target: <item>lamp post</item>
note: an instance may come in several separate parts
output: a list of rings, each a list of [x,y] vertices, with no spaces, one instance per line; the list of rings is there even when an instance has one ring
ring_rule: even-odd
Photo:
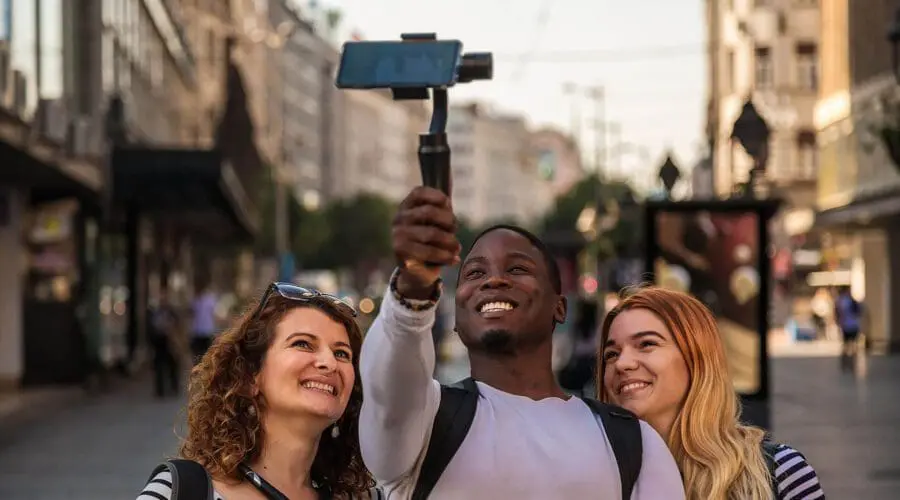
[[[891,43],[892,51],[892,71],[898,84],[900,84],[900,7],[895,11],[894,21],[887,34],[887,40]]]
[[[750,198],[756,197],[760,176],[765,174],[769,153],[769,140],[771,133],[769,125],[756,109],[749,95],[740,114],[734,124],[731,136],[731,140],[737,140],[754,162],[750,172],[749,187],[743,194]]]
[[[664,162],[661,166],[658,172],[658,178],[662,181],[665,191],[666,199],[671,200],[673,188],[680,179],[682,175],[679,167],[675,163],[671,154],[668,154]]]

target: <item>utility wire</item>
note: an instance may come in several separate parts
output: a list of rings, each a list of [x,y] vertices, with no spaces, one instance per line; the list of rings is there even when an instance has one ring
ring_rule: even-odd
[[[555,0],[543,0],[537,12],[532,35],[529,37],[532,42],[531,47],[527,54],[520,56],[512,77],[513,81],[520,81],[524,76],[528,65],[534,57],[539,46],[544,32],[549,22],[552,7]]]
[[[673,57],[701,55],[706,53],[707,48],[702,44],[687,44],[683,45],[646,47],[631,49],[567,50],[538,53],[507,53],[503,52],[495,53],[494,59],[504,61],[515,60],[521,63],[540,63],[544,64],[622,62],[641,61],[665,59]]]

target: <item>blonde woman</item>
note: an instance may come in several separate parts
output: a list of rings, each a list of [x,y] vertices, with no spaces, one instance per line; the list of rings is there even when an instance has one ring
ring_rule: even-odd
[[[609,312],[602,325],[597,386],[601,400],[614,403],[632,411],[652,426],[665,439],[682,472],[687,500],[770,500],[808,500],[825,498],[816,473],[799,452],[785,445],[767,441],[763,430],[740,423],[740,404],[733,388],[723,347],[714,317],[704,305],[690,295],[660,288],[651,287],[641,289],[621,302]]]

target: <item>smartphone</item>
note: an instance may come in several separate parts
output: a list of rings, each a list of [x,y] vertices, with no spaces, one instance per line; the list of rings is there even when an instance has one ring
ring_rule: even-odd
[[[457,40],[442,40],[438,41],[372,41],[348,42],[344,44],[337,78],[336,87],[344,89],[409,88],[436,88],[453,86],[457,81],[462,54],[462,43]]]

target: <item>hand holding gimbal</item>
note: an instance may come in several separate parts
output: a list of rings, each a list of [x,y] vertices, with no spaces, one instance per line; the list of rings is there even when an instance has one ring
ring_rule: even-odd
[[[492,79],[493,59],[490,53],[462,53],[462,42],[455,40],[437,40],[435,33],[401,35],[401,41],[375,41],[349,42],[344,45],[337,80],[337,87],[344,89],[362,89],[391,88],[394,100],[427,100],[430,93],[433,97],[433,112],[429,131],[419,135],[418,155],[423,185],[443,191],[448,200],[451,195],[450,148],[447,139],[446,128],[449,110],[448,101],[448,88],[458,83]],[[423,282],[433,283],[440,274],[440,266],[449,263],[442,261],[421,261],[407,258],[401,263]]]

